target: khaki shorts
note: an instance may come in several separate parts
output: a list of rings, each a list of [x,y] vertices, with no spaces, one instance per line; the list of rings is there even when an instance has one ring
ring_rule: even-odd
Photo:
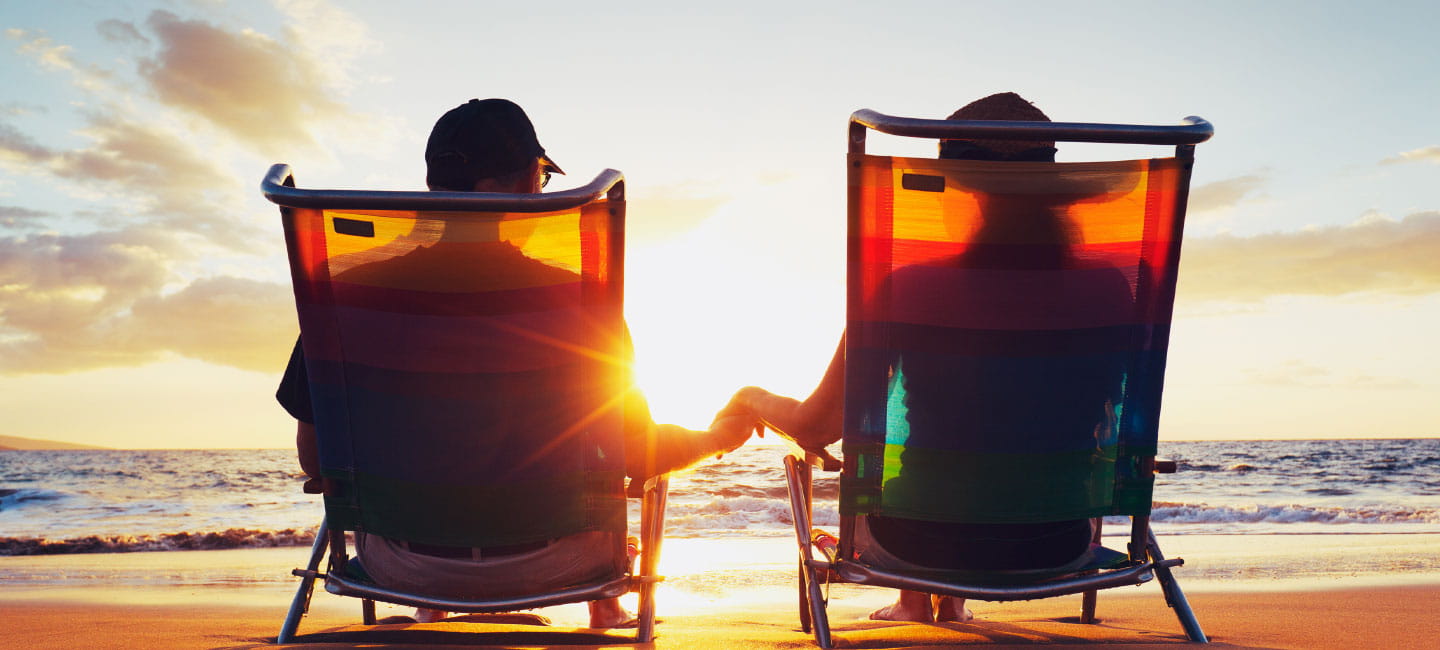
[[[440,557],[410,551],[405,543],[362,533],[357,535],[357,553],[366,573],[381,587],[426,596],[454,599],[490,599],[523,596],[542,591],[557,590],[618,577],[624,574],[624,555],[614,533],[589,531],[554,540],[544,548],[515,554],[479,559]]]

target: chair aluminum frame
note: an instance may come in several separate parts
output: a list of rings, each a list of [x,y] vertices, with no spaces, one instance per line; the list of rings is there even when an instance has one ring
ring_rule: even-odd
[[[347,555],[346,531],[331,529],[322,517],[306,567],[291,572],[302,579],[275,642],[283,644],[295,641],[300,619],[308,612],[315,580],[322,580],[328,593],[362,599],[362,621],[368,626],[376,623],[375,601],[454,612],[483,613],[503,612],[616,597],[631,591],[639,592],[637,642],[647,643],[654,638],[655,613],[654,588],[663,578],[656,574],[664,532],[664,516],[668,495],[668,474],[647,479],[638,495],[641,499],[641,551],[637,573],[633,565],[626,576],[529,596],[495,599],[456,600],[397,591],[347,578],[342,574]],[[340,190],[297,189],[289,164],[272,164],[260,185],[265,198],[283,208],[547,213],[577,207],[602,197],[617,202],[624,199],[624,177],[618,170],[604,169],[588,184],[569,190],[539,194]],[[623,257],[623,232],[612,244]],[[610,270],[623,287],[622,267]],[[319,570],[328,553],[327,571]]]
[[[1173,608],[1188,639],[1195,642],[1209,642],[1170,569],[1183,564],[1183,559],[1163,557],[1147,516],[1133,516],[1128,547],[1129,561],[1119,568],[1086,572],[1037,582],[1002,586],[954,583],[920,578],[882,570],[841,558],[833,562],[815,558],[810,537],[813,506],[812,470],[839,471],[843,464],[823,449],[797,449],[784,460],[797,542],[800,548],[799,569],[800,615],[802,630],[813,633],[820,648],[833,648],[821,575],[838,577],[840,581],[993,601],[1031,600],[1078,593],[1083,594],[1080,623],[1093,623],[1098,589],[1144,584],[1158,577],[1167,604]],[[862,108],[851,115],[848,132],[849,153],[864,154],[868,129],[896,136],[936,139],[987,139],[1086,142],[1175,146],[1175,157],[1187,162],[1193,160],[1194,146],[1213,136],[1212,124],[1193,115],[1173,126],[1038,122],[941,120],[897,117]],[[849,257],[855,259],[860,240],[854,235],[856,224],[853,213],[850,217]],[[1149,470],[1159,473],[1175,472],[1174,462],[1152,459]],[[1181,219],[1188,199],[1188,165],[1185,180],[1176,201]],[[1100,527],[1097,519],[1094,541],[1099,542]]]

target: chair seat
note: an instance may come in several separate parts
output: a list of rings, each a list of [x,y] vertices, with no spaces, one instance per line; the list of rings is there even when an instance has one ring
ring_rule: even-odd
[[[963,576],[953,572],[922,576],[907,572],[903,574],[866,566],[855,562],[840,561],[833,565],[821,562],[813,563],[815,569],[833,568],[844,581],[860,584],[898,588],[989,601],[1032,600],[1122,586],[1143,584],[1153,580],[1155,569],[1165,569],[1182,564],[1183,560],[1177,558],[1152,562],[1132,562],[1124,558],[1119,565],[1101,569],[1104,563],[1112,562],[1110,554],[1124,555],[1111,550],[1098,547],[1103,553],[1097,553],[1097,562],[1087,562],[1083,568],[1056,575],[1054,569],[1045,571],[1005,572],[1011,580],[997,580],[996,576],[967,571]],[[1027,574],[1023,579],[1016,574]]]
[[[621,596],[630,590],[632,578],[628,575],[613,579],[577,586],[565,590],[547,592],[531,596],[485,600],[460,600],[394,591],[357,578],[332,574],[325,578],[325,591],[336,595],[378,600],[394,604],[456,612],[479,613],[501,612],[528,609]]]
[[[1074,560],[1061,566],[1038,569],[1014,570],[939,570],[917,565],[904,566],[900,571],[906,574],[933,580],[982,585],[1023,585],[1034,584],[1090,572],[1127,568],[1133,565],[1127,554],[1092,543],[1089,548]],[[853,565],[857,563],[846,562]]]

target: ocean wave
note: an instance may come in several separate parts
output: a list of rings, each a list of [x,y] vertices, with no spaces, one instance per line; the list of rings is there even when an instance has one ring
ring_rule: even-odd
[[[58,540],[38,538],[18,538],[0,537],[0,556],[75,554],[84,553],[114,553],[148,551],[205,550],[302,546],[313,544],[315,531],[291,529],[277,530],[263,530],[233,528],[223,531],[198,533],[184,532],[156,535],[130,536],[126,535],[108,536],[95,535]]]
[[[1288,524],[1395,524],[1440,525],[1440,509],[1393,507],[1323,507],[1300,505],[1215,505],[1172,502],[1157,502],[1152,509],[1152,521],[1167,524],[1279,525]],[[670,503],[666,518],[667,534],[679,536],[703,536],[761,530],[788,528],[793,522],[788,500],[733,494],[728,496],[690,503]],[[813,515],[815,526],[838,526],[839,517],[835,500],[817,498]]]
[[[1243,524],[1278,523],[1371,524],[1440,524],[1440,510],[1435,509],[1318,507],[1299,505],[1212,506],[1200,504],[1157,502],[1152,509],[1152,521],[1169,523],[1220,523]]]
[[[741,498],[761,498],[776,499],[788,503],[789,495],[788,485],[781,483],[773,483],[764,486],[725,484],[711,481],[693,486],[672,487],[671,499],[693,499],[697,500],[717,497],[726,499]],[[820,500],[838,500],[839,488],[838,478],[816,479],[812,484],[812,493],[814,498]]]
[[[778,530],[791,527],[793,520],[788,500],[748,497],[716,499],[697,503],[672,503],[668,506],[665,521],[667,535],[683,536],[707,536],[721,534],[742,534],[746,531],[763,530]],[[824,526],[838,526],[839,517],[833,502],[828,503],[821,501],[816,503],[813,524]]]
[[[56,501],[68,497],[65,493],[51,490],[37,489],[0,489],[0,511],[21,507],[30,503]]]

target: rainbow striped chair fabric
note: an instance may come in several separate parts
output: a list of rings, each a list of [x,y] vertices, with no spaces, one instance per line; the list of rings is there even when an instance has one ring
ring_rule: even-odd
[[[643,554],[636,574],[627,558],[621,394],[627,389],[627,344],[623,321],[623,176],[610,169],[575,190],[535,195],[435,192],[375,192],[295,189],[288,166],[276,165],[267,174],[262,191],[281,208],[314,412],[323,482],[325,515],[294,603],[278,640],[292,640],[318,578],[331,593],[362,598],[365,624],[374,624],[374,600],[458,612],[500,612],[617,596],[634,589],[641,591],[640,641],[654,634],[653,586],[667,483],[664,476],[649,482],[642,504]],[[464,599],[398,591],[368,581],[347,550],[346,531],[433,547],[484,548],[524,546],[588,531],[612,532],[609,548],[593,548],[605,569],[581,582],[550,591]],[[319,570],[328,551],[328,569]]]
[[[811,466],[837,468],[823,452],[798,452],[786,459],[801,557],[801,622],[825,648],[831,641],[820,584],[824,578],[987,600],[1021,600],[1084,592],[1082,622],[1093,621],[1096,589],[1147,582],[1156,575],[1191,640],[1206,639],[1169,570],[1182,560],[1164,558],[1149,528],[1162,385],[1194,144],[1210,137],[1210,125],[1197,117],[1178,127],[918,120],[860,111],[851,117],[846,381],[838,554],[833,561],[811,554]],[[1048,571],[942,570],[919,566],[878,568],[864,559],[874,542],[865,524],[871,516],[963,524],[1023,524],[1119,516],[1132,518],[1131,542],[1124,553],[1093,547],[1080,561]],[[1175,157],[1095,163],[991,162],[874,156],[864,153],[866,129],[912,137],[1117,142],[1178,145]]]

